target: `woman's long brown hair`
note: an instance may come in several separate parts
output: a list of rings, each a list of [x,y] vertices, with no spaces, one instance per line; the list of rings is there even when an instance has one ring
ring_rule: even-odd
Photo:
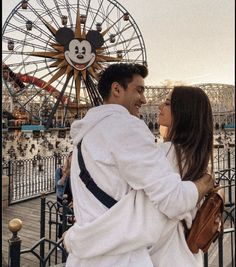
[[[213,172],[213,118],[211,106],[209,99],[205,92],[201,88],[188,86],[175,86],[172,92],[171,103],[172,124],[168,132],[166,141],[171,141],[175,148],[180,174],[183,180],[189,180],[194,181],[201,177],[207,169],[210,160]]]

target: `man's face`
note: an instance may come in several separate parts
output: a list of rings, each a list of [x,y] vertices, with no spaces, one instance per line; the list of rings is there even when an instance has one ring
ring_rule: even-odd
[[[132,82],[129,83],[126,89],[124,89],[121,85],[121,94],[119,104],[125,107],[130,113],[132,115],[139,117],[139,109],[140,109],[142,105],[146,103],[146,99],[144,95],[144,79],[139,75],[134,75],[133,78]]]

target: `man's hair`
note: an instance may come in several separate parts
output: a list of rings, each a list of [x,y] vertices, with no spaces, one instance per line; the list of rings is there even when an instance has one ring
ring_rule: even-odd
[[[98,84],[98,90],[103,100],[107,100],[109,98],[111,91],[111,86],[113,82],[117,82],[125,89],[126,89],[129,83],[132,82],[134,74],[135,75],[139,75],[143,77],[144,79],[148,74],[148,70],[146,66],[138,64],[129,64],[119,63],[117,64],[113,64],[111,65],[107,68],[100,74],[100,78]]]

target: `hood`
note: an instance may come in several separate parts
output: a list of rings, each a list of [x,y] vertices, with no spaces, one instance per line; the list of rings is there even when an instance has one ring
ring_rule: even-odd
[[[90,130],[106,117],[110,116],[115,113],[125,113],[129,114],[128,110],[122,106],[121,105],[113,104],[105,104],[100,106],[92,108],[88,111],[83,119],[74,121],[71,126],[70,135],[72,137],[74,146],[75,145],[77,145],[86,134],[89,130]]]

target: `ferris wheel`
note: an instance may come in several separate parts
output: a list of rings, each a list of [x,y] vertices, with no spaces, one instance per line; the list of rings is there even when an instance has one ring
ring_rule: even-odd
[[[36,120],[42,120],[48,128],[59,108],[63,113],[63,123],[68,117],[77,115],[80,107],[84,104],[93,106],[100,105],[102,101],[96,86],[100,72],[110,64],[119,62],[128,63],[138,63],[147,65],[146,53],[144,41],[141,33],[133,18],[123,6],[114,0],[52,0],[48,1],[42,0],[23,0],[12,10],[3,27],[3,46],[2,57],[3,79],[12,98]]]

